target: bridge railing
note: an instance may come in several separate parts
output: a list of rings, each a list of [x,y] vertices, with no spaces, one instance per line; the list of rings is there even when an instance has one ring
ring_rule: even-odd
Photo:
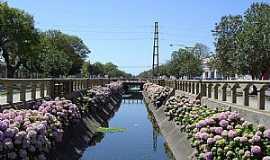
[[[188,93],[194,94],[198,94],[203,97],[214,99],[220,101],[229,102],[235,104],[239,104],[243,106],[247,106],[252,107],[261,110],[266,110],[266,101],[269,108],[270,106],[269,98],[270,94],[270,80],[262,80],[264,81],[256,80],[249,81],[245,80],[165,80],[155,79],[151,82],[164,86],[168,86]],[[251,94],[252,90],[256,90],[257,94],[253,95]]]

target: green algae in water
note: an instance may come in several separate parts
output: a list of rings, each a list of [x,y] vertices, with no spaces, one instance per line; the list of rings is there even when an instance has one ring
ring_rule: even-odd
[[[124,128],[113,128],[99,127],[98,129],[97,127],[97,132],[108,133],[124,132],[128,129]]]

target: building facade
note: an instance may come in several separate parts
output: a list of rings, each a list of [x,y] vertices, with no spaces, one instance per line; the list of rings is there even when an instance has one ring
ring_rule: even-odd
[[[200,77],[204,80],[208,80],[206,79],[212,80],[210,79],[215,80],[223,79],[222,73],[221,75],[218,71],[219,70],[210,67],[209,64],[208,64],[211,58],[212,57],[206,57],[208,58],[203,58],[202,61],[202,66],[203,70],[202,77]]]

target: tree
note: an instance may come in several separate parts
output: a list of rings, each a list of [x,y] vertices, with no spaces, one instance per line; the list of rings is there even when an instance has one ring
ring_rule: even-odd
[[[237,36],[237,45],[238,45],[237,49],[238,57],[240,64],[240,70],[242,74],[250,74],[253,79],[262,79],[263,74],[269,74],[270,64],[270,7],[267,3],[254,3],[244,14],[244,18],[241,32]]]
[[[68,73],[70,75],[76,74],[81,72],[81,69],[84,61],[90,53],[90,51],[80,38],[79,38],[75,36],[68,35],[56,30],[50,30],[43,33],[42,33],[44,38],[52,44],[49,45],[52,45],[54,49],[59,51],[63,53],[66,57],[66,59],[72,63],[72,65]]]
[[[226,16],[222,17],[220,23],[215,25],[215,30],[214,34],[215,38],[216,54],[216,68],[226,76],[231,76],[237,73],[239,73],[239,68],[237,50],[237,35],[242,29],[242,16],[233,16],[229,15],[231,16]]]
[[[194,54],[201,58],[205,58],[209,56],[210,52],[209,54],[209,50],[208,46],[205,45],[201,43],[196,43],[192,49],[192,52],[194,52]]]
[[[90,65],[90,73],[91,75],[100,76],[108,75],[110,77],[132,77],[132,75],[127,73],[123,71],[118,69],[118,66],[110,62],[109,62],[105,64],[99,63],[101,62],[97,62],[92,65]]]
[[[90,52],[86,45],[78,37],[65,34],[59,31],[53,30],[48,31],[40,33],[40,41],[39,48],[37,49],[40,53],[38,58],[33,63],[39,66],[38,71],[45,74],[45,76],[49,76],[58,77],[62,75],[72,75],[80,73],[85,59]]]
[[[189,79],[196,76],[200,76],[203,71],[202,68],[201,59],[197,55],[193,53],[191,48],[191,50],[186,48],[182,49],[178,49],[180,50],[173,52],[171,62],[171,68],[173,68],[173,75],[177,77],[183,77],[185,76],[189,78]]]
[[[22,65],[26,66],[29,59],[35,57],[36,52],[33,52],[34,47],[38,42],[38,33],[34,26],[34,20],[32,16],[25,12],[21,10],[9,7],[7,3],[0,3],[0,53],[4,60],[6,64],[7,68],[7,77],[12,78],[16,70]]]
[[[94,64],[90,66],[90,74],[92,75],[99,76],[97,75],[104,76],[105,74],[105,70],[103,64],[99,62],[98,62],[94,63]]]
[[[191,78],[197,76],[201,76],[202,72],[203,72],[201,58],[205,56],[201,55],[206,55],[207,51],[207,46],[200,44],[202,43],[197,43],[194,47],[190,47],[182,48],[177,51],[173,51],[172,55],[171,56],[171,60],[160,66],[159,71],[159,75],[170,77],[168,76],[182,77],[187,76],[185,77]],[[138,75],[138,77],[148,78],[152,76],[151,73],[152,70],[148,70],[143,72]],[[199,55],[198,49],[198,47],[201,51]],[[204,53],[206,54],[201,54]]]
[[[90,62],[84,62],[82,68],[82,72],[83,78],[89,78],[90,70]]]
[[[220,22],[215,26],[216,49],[217,54],[215,63],[218,69],[225,75],[230,76],[237,73],[240,74],[250,74],[252,77],[252,79],[262,79],[262,75],[269,74],[270,70],[270,17],[270,6],[265,3],[253,3],[243,16],[226,16],[222,17]]]

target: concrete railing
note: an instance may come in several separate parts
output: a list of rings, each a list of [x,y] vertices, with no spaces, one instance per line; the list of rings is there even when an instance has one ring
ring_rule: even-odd
[[[254,107],[260,110],[265,110],[266,104],[266,92],[270,87],[270,81],[259,81],[255,80],[253,81],[249,81],[225,80],[227,81],[221,80],[161,80],[157,79],[155,80],[151,80],[151,82],[164,86],[168,86],[179,90],[193,94],[198,94],[202,97],[212,98],[216,100],[229,102],[233,104],[237,104],[240,96],[241,100],[242,106],[250,106],[250,99],[255,97],[257,102]],[[257,96],[251,96],[250,93],[255,86],[257,92]],[[228,100],[227,96],[230,96],[230,100]]]
[[[16,102],[25,102],[31,100],[35,100],[40,98],[49,97],[53,98],[60,97],[71,98],[73,92],[74,92],[95,86],[100,85],[104,85],[114,81],[133,82],[137,81],[138,82],[142,81],[140,79],[110,78],[98,78],[94,79],[78,78],[58,78],[36,79],[5,79],[7,78],[1,79],[0,77],[0,105],[12,105]]]
[[[14,102],[23,102],[31,100],[35,100],[39,98],[49,97],[53,98],[57,97],[61,97],[70,98],[72,92],[88,88],[94,86],[99,85],[103,85],[108,83],[111,81],[108,79],[0,79],[0,104],[6,104],[13,105]],[[13,99],[16,98],[15,100]]]

